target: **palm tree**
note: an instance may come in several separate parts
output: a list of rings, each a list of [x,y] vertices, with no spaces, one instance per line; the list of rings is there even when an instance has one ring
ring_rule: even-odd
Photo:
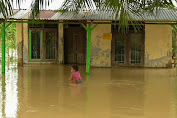
[[[135,15],[139,17],[140,17],[145,13],[156,13],[152,15],[157,15],[158,10],[163,9],[171,9],[175,10],[174,2],[177,2],[176,0],[65,0],[64,4],[62,5],[61,9],[63,12],[68,11],[76,11],[76,12],[85,10],[90,11],[100,11],[104,12],[105,10],[105,14],[109,12],[106,11],[111,11],[112,15],[115,16],[115,21],[119,21],[119,31],[121,28],[121,31],[125,32],[126,29],[128,29],[129,25],[127,24],[131,23],[134,27],[135,30],[137,30],[141,27],[135,27],[134,23],[135,24],[140,24],[140,26],[143,25],[141,22],[132,20],[134,19],[131,17]]]
[[[20,10],[21,3],[22,4],[24,2],[26,2],[26,0],[1,0],[0,3],[0,12],[4,17],[5,19],[10,15],[13,13],[13,7],[16,3],[16,6],[18,6]],[[32,1],[31,4],[31,8],[33,12],[33,16],[37,16],[39,14],[39,10],[42,9],[43,9],[47,6],[49,6],[49,4],[54,0],[30,0]]]

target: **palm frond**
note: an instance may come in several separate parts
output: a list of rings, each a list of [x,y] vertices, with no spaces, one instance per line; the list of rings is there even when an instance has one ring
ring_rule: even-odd
[[[0,3],[0,14],[1,14],[3,15],[5,19],[9,16],[12,15],[14,7],[13,9],[13,6],[15,3],[18,8],[19,6],[19,10],[23,2],[27,1],[25,0],[1,0]],[[46,8],[46,7],[50,5],[50,3],[54,0],[32,0],[31,5],[31,7],[33,19],[39,15],[40,10],[42,10]]]
[[[0,12],[4,17],[5,18],[11,14],[12,14],[13,4],[12,6],[12,1],[10,0],[1,0],[0,3]]]
[[[42,10],[43,10],[47,8],[47,6],[49,6],[52,1],[53,3],[53,0],[33,0],[31,4],[32,13],[33,19],[39,15],[41,9]]]
[[[16,4],[16,6],[20,8],[21,3],[24,3],[22,2],[27,0],[1,0],[0,3],[0,14],[2,14],[3,15],[5,19],[9,16],[13,14],[13,13],[14,6],[12,6]]]
[[[91,11],[97,10],[98,11],[105,11],[106,14],[106,11],[112,11],[112,12],[115,17],[115,21],[119,21],[119,30],[124,29],[121,31],[125,32],[129,26],[127,25],[130,23],[133,25],[139,24],[139,26],[136,26],[134,30],[138,30],[139,27],[142,23],[137,21],[133,21],[132,14],[139,16],[140,16],[145,12],[154,13],[155,10],[156,12],[160,9],[164,8],[169,9],[175,9],[175,7],[172,2],[172,0],[65,0],[65,1],[60,10],[61,11],[65,12],[70,11],[75,11],[77,12],[86,10]]]

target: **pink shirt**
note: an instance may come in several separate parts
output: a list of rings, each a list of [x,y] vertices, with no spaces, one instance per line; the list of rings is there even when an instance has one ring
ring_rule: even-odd
[[[79,72],[73,72],[72,74],[74,75],[77,80],[81,80],[81,77]]]

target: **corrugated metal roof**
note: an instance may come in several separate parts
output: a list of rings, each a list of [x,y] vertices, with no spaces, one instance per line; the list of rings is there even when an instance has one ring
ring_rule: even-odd
[[[38,18],[36,19],[45,20],[95,20],[106,21],[119,20],[119,15],[117,19],[115,18],[116,16],[114,12],[112,11],[92,11],[85,11],[77,13],[71,11],[63,13],[57,12],[50,10],[42,10],[40,13]],[[174,10],[162,9],[156,12],[154,11],[153,13],[149,13],[145,12],[141,14],[143,15],[138,15],[131,13],[129,13],[131,18],[134,20],[139,21],[177,21],[177,11]],[[32,14],[31,10],[15,10],[12,16],[11,16],[7,19],[21,20],[25,20],[32,19],[31,12]],[[1,13],[0,15],[0,19],[4,19],[3,15]]]

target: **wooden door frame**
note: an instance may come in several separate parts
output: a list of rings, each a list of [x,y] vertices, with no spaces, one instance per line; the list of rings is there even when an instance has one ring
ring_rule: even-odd
[[[141,63],[139,64],[131,64],[131,58],[130,60],[131,56],[130,41],[130,34],[134,33],[135,35],[136,33],[135,32],[130,30],[126,35],[125,38],[126,36],[125,43],[125,55],[124,60],[125,58],[125,63],[123,64],[119,64],[115,63],[115,36],[117,35],[113,35],[117,32],[118,34],[118,31],[117,31],[112,28],[111,27],[112,31],[112,35],[111,48],[111,65],[113,66],[128,67],[144,67],[144,62],[145,56],[144,58],[145,54],[145,31],[143,30],[139,32],[137,32],[137,33],[141,33],[142,35],[142,47],[141,45],[142,50],[141,59]]]
[[[66,61],[68,58],[66,55],[71,54],[73,53],[70,53],[70,47],[69,49],[65,49],[67,48],[67,44],[70,42],[67,40],[71,40],[70,38],[73,36],[71,35],[66,35],[68,34],[65,34],[69,32],[73,34],[72,29],[73,31],[73,27],[69,27],[69,24],[67,28],[64,28],[64,60],[65,64],[72,64]],[[72,48],[71,52],[73,50]],[[69,28],[70,28],[70,29],[69,30]],[[67,30],[67,31],[66,32],[66,30]],[[69,37],[69,36],[70,36],[71,37]],[[73,41],[74,40],[72,40],[72,41]],[[73,45],[73,44],[72,43],[72,45]]]
[[[30,40],[30,36],[28,41],[28,55],[29,56],[28,59],[30,62],[39,62],[43,60],[43,54],[42,54],[42,45],[41,45],[41,42],[43,40],[41,36],[43,36],[41,34],[43,32],[43,30],[39,28],[39,29],[30,28],[28,31],[29,36],[32,35],[32,32],[39,32],[40,33],[40,59],[32,59],[32,58],[30,58],[30,50],[33,51],[31,50],[32,47],[31,47],[32,45],[30,45],[32,42],[31,42],[32,36]],[[32,52],[31,53],[32,54]],[[31,33],[31,34],[30,33]]]
[[[68,52],[66,52],[65,48],[66,48],[65,45],[67,41],[66,41],[67,39],[65,37],[66,34],[65,33],[66,33],[66,30],[69,30],[70,29],[72,33],[72,38],[74,39],[73,31],[74,31],[81,28],[83,28],[84,31],[85,31],[85,46],[87,45],[87,33],[83,27],[80,26],[81,25],[75,24],[79,26],[70,26],[68,25],[67,29],[64,29],[64,39],[66,39],[64,40],[64,49],[65,51],[64,51],[64,60],[66,60],[67,57],[66,57],[66,53],[68,53]],[[85,54],[84,61],[85,61],[84,63],[84,65],[86,64],[86,53],[88,53],[86,52],[86,47],[85,47],[85,51],[83,53]],[[75,61],[78,64],[78,62],[77,62],[77,56],[75,57],[76,59]],[[64,61],[65,62],[65,64],[70,64],[70,63],[66,63],[66,61]],[[74,43],[73,44],[74,45]],[[74,46],[73,47],[74,48]],[[81,65],[83,65],[81,64]],[[79,35],[78,35],[79,36]],[[78,49],[77,49],[78,50]],[[77,54],[76,54],[77,55]]]
[[[56,29],[49,28],[45,28],[43,31],[43,61],[48,62],[57,62],[58,54],[58,30]],[[55,59],[46,59],[46,32],[55,32],[56,37],[55,35],[56,41],[55,44],[56,42],[55,55]]]

